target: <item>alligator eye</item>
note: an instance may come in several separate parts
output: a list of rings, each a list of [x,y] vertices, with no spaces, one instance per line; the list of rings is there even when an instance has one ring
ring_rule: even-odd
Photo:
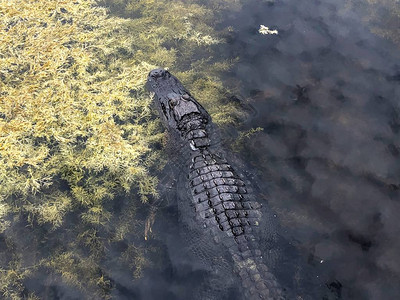
[[[167,96],[167,98],[169,102],[170,107],[172,108],[178,104],[180,99],[180,96],[178,94],[174,93],[169,93]]]
[[[177,105],[178,104],[178,100],[174,98],[173,99],[169,99],[169,103],[171,107],[173,107]]]

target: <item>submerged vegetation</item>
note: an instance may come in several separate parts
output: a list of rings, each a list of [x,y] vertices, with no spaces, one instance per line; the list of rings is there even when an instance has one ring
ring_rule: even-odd
[[[158,66],[171,68],[210,111],[216,123],[226,125],[234,123],[244,115],[235,103],[224,101],[229,93],[222,85],[220,74],[228,69],[233,62],[215,60],[212,46],[223,42],[223,32],[217,33],[212,28],[218,14],[229,6],[232,10],[240,5],[237,1],[222,0],[209,2],[206,7],[193,1],[173,1],[167,2],[150,0],[126,1],[62,0],[58,1],[0,0],[0,275],[0,297],[7,299],[40,299],[59,289],[81,298],[111,299],[115,288],[112,264],[130,269],[125,271],[134,280],[150,262],[146,254],[154,250],[150,243],[145,246],[143,242],[154,219],[154,210],[150,209],[151,222],[145,220],[146,216],[137,212],[140,208],[144,212],[158,196],[156,172],[164,166],[162,151],[164,135],[150,104],[151,100],[144,87],[148,72]],[[105,7],[110,7],[115,14],[110,13]]]
[[[351,0],[349,3],[349,9],[353,9],[355,8],[359,11],[363,12],[364,16],[364,20],[370,29],[373,33],[390,40],[400,46],[400,6],[398,0]]]

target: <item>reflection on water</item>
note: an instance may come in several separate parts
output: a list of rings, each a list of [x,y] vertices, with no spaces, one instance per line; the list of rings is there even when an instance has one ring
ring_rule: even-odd
[[[398,237],[400,226],[396,219],[400,212],[400,160],[400,114],[399,47],[372,34],[358,11],[341,1],[278,1],[273,6],[253,2],[244,7],[240,13],[230,19],[236,30],[226,50],[241,58],[233,73],[243,84],[243,92],[258,113],[249,121],[248,127],[261,127],[265,129],[248,140],[244,147],[243,156],[260,171],[260,175],[270,195],[270,203],[279,214],[283,227],[290,228],[294,237],[320,261],[343,286],[342,291],[343,298],[370,299],[395,299],[400,293],[400,261],[397,256],[400,246]],[[261,36],[256,30],[260,23],[279,30],[279,36]],[[383,14],[374,17],[383,20]]]

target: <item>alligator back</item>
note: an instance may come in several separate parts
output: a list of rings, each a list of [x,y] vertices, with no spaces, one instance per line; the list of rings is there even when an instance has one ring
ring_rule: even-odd
[[[254,233],[254,228],[259,225],[261,216],[260,205],[250,199],[246,185],[243,180],[239,177],[231,166],[224,158],[203,149],[203,151],[193,151],[190,169],[189,182],[191,189],[191,200],[195,208],[199,223],[205,228],[209,228],[214,240],[228,248],[234,262],[236,273],[240,276],[242,284],[245,290],[246,299],[283,299],[283,293],[275,277],[264,263],[261,251]]]
[[[203,228],[200,234],[207,235],[220,245],[227,249],[234,264],[234,269],[243,286],[245,299],[284,299],[285,295],[275,276],[265,264],[257,236],[256,229],[262,218],[260,204],[253,200],[253,196],[249,193],[247,184],[224,157],[215,150],[216,141],[211,138],[211,119],[207,112],[190,94],[177,79],[167,71],[160,69],[151,71],[148,78],[148,89],[154,93],[154,99],[162,120],[170,134],[181,150],[181,160],[185,161],[188,185],[190,202],[195,211],[195,220],[198,227]]]

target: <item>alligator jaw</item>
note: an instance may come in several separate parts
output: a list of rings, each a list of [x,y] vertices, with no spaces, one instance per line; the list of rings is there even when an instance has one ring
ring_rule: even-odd
[[[168,130],[174,130],[181,131],[183,125],[182,124],[189,115],[197,116],[201,118],[203,123],[207,123],[211,118],[207,112],[190,94],[183,86],[176,77],[172,75],[169,71],[162,69],[154,69],[148,74],[147,86],[148,90],[154,93],[154,101],[158,110],[162,117],[162,121]]]

